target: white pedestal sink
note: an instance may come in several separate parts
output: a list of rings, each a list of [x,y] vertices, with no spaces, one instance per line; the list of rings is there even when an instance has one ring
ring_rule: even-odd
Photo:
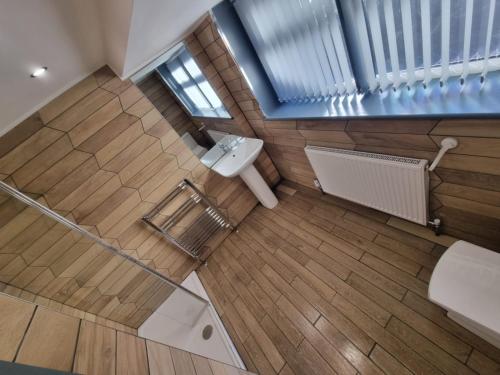
[[[264,207],[271,209],[275,207],[278,203],[277,198],[262,177],[253,164],[263,147],[263,141],[259,139],[240,137],[230,135],[225,137],[206,153],[201,160],[204,164],[219,174],[225,177],[234,177],[239,175],[247,185]]]

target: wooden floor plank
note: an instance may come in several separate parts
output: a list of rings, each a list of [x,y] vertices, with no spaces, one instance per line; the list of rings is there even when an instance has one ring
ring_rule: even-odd
[[[36,311],[32,321],[21,346],[15,362],[28,365],[55,369],[63,371],[71,371],[80,323],[79,319],[74,318],[51,310],[41,308]]]
[[[249,336],[245,342],[245,347],[254,360],[254,363],[259,373],[263,375],[272,375],[277,373],[273,368],[264,354],[261,347],[255,340],[252,336]]]
[[[170,348],[167,346],[158,344],[158,343],[149,340],[148,339],[146,343],[147,349],[147,353],[149,365],[149,371],[150,375],[175,374],[175,371],[171,355]]]
[[[171,348],[170,350],[176,374],[196,375],[196,371],[190,354],[179,349]]]
[[[116,374],[145,375],[149,374],[145,340],[135,336],[121,332],[117,332],[117,347],[116,370]]]
[[[353,274],[350,278],[350,282],[352,286],[386,308],[390,312],[399,319],[408,324],[436,344],[441,347],[461,361],[465,361],[471,349],[471,347],[446,331],[437,325],[393,298],[389,296],[382,291],[369,284],[366,280]]]
[[[353,259],[327,243],[323,243],[320,247],[320,250],[329,256],[352,270],[353,272],[361,275],[388,292],[393,296],[401,300],[407,291],[402,285],[399,285],[384,274],[380,273],[361,262]],[[376,258],[372,256],[364,254],[369,259]]]
[[[392,333],[403,341],[414,350],[431,363],[444,372],[450,374],[474,374],[474,371],[469,368],[465,365],[448,354],[443,350],[415,331],[410,327],[396,318],[392,318],[387,327],[387,330]]]
[[[1,298],[0,303],[0,360],[7,361],[12,361],[27,329],[29,323],[36,307],[13,298]]]
[[[417,295],[411,292],[409,292],[403,300],[403,303],[420,315],[425,317],[453,335],[465,343],[470,345],[492,359],[496,359],[500,362],[500,348],[495,347],[481,338],[469,331],[452,320],[446,317],[446,312],[441,308],[428,300]]]
[[[334,306],[323,299],[301,280],[297,278],[292,284],[292,285],[297,291],[303,295],[320,311],[322,315],[350,340],[353,344],[359,348],[363,353],[368,354],[373,347],[374,341],[361,329],[350,320],[340,311]]]
[[[288,297],[292,302],[303,314],[310,322],[314,323],[318,319],[320,315],[318,311],[299,293],[287,283],[275,272],[271,268],[266,265],[263,269],[263,272],[280,291],[284,295]]]
[[[287,315],[290,320],[296,325],[305,338],[327,361],[337,372],[344,374],[355,374],[356,370],[321,334],[286,298],[282,296],[277,302],[278,305],[283,313]]]
[[[328,341],[362,374],[382,374],[382,371],[363,353],[355,346],[334,326],[325,318],[321,317],[316,323],[315,326]]]
[[[285,362],[273,343],[262,328],[259,322],[252,315],[242,300],[238,298],[234,304],[239,314],[249,329],[252,336],[262,349],[265,355],[276,372],[279,372],[283,366]]]
[[[474,349],[467,363],[469,366],[480,374],[491,375],[500,373],[500,363],[493,361],[489,358],[484,355],[480,352]]]
[[[370,354],[370,359],[383,370],[385,374],[392,375],[409,375],[413,374],[381,347],[378,345],[376,345]]]
[[[330,285],[339,293],[361,309],[363,311],[369,315],[382,326],[385,326],[392,315],[380,306],[369,299],[345,282],[337,277],[326,269],[321,265],[311,260],[307,265],[308,269],[309,269],[316,273],[319,277]]]
[[[73,371],[78,373],[87,374],[94,374],[99,375],[114,374],[116,367],[116,334],[115,330],[87,321],[82,321],[79,334],[77,348],[75,356]]]

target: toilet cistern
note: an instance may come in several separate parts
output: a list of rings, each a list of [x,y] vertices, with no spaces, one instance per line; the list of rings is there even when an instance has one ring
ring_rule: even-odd
[[[231,177],[240,176],[264,207],[272,209],[278,204],[277,198],[262,177],[253,164],[263,147],[264,142],[260,139],[258,139],[228,135],[222,139],[211,149],[204,156],[201,160],[201,162],[217,173],[225,177]]]

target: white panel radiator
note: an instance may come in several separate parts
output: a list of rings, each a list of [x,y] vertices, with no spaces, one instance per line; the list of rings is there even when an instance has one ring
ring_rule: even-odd
[[[324,192],[406,219],[424,225],[428,222],[428,183],[427,160],[408,158],[388,155],[347,150],[312,146],[306,146],[305,151]]]

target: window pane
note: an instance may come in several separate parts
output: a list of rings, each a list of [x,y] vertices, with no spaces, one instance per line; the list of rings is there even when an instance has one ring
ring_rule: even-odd
[[[209,103],[203,96],[200,90],[193,82],[189,76],[188,76],[183,68],[179,66],[171,71],[173,77],[182,88],[189,97],[196,107],[206,109],[211,108]]]
[[[200,90],[203,92],[210,104],[205,106],[207,107],[215,108],[224,107],[217,95],[203,75],[203,74],[191,56],[188,53],[180,55],[180,59],[181,58],[185,68],[198,85]]]
[[[335,95],[354,92],[356,90],[335,1],[327,0],[236,0],[234,6],[280,101],[285,102],[303,102],[327,99]]]
[[[182,47],[172,58],[156,69],[171,89],[193,116],[231,118],[221,101],[186,48]]]

